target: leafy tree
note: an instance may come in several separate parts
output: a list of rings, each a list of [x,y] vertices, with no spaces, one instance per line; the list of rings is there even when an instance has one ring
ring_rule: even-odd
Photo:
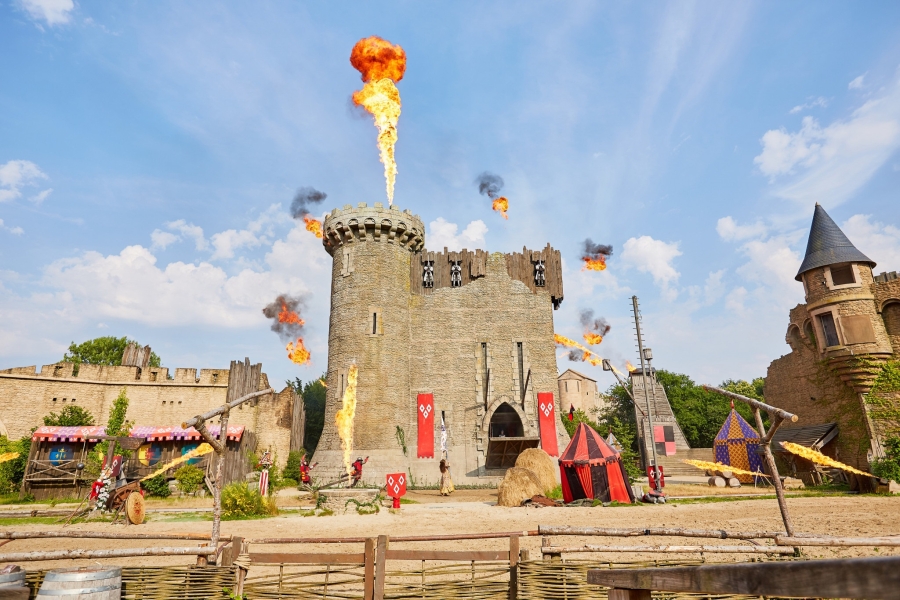
[[[123,354],[127,345],[135,341],[124,337],[118,338],[111,336],[104,336],[76,344],[72,342],[63,358],[63,362],[72,362],[78,365],[82,363],[103,365],[120,366]],[[158,368],[161,364],[161,359],[155,352],[151,352],[149,366]]]
[[[298,482],[300,481],[300,465],[306,450],[302,449],[299,451],[290,451],[286,463],[282,473],[283,478],[287,479],[291,479]]]
[[[52,412],[43,418],[43,422],[45,426],[93,426],[95,422],[93,415],[87,410],[79,406],[71,405],[63,408],[59,414]]]
[[[11,493],[17,491],[23,479],[31,446],[31,437],[27,436],[17,440],[11,440],[4,436],[0,436],[0,453],[14,452],[18,452],[18,457],[0,464],[0,493]]]
[[[126,388],[122,388],[118,396],[114,401],[105,430],[108,436],[128,436],[133,425],[131,421],[126,421],[126,416],[129,400],[126,394]],[[110,441],[104,440],[96,445],[88,460],[88,469],[91,474],[99,474],[102,462],[107,453]],[[117,442],[114,454],[119,454],[125,457],[130,456],[130,451],[123,450]]]
[[[872,473],[878,477],[895,481],[900,482],[900,437],[893,436],[887,438],[884,443],[885,457],[881,459],[874,460],[871,466]]]
[[[304,446],[309,456],[314,453],[324,427],[326,390],[324,382],[325,373],[320,378],[304,383],[298,378],[286,382],[301,398],[304,404],[306,419],[304,435]]]

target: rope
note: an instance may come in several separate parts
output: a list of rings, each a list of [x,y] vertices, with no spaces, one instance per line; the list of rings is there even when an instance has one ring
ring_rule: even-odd
[[[239,568],[246,570],[250,569],[251,563],[251,559],[249,553],[241,553],[238,557],[233,560],[233,565]]]

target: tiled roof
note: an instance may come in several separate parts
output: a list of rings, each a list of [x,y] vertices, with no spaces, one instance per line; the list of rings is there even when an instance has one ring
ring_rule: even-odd
[[[810,270],[821,267],[847,262],[864,263],[874,268],[877,264],[857,249],[821,206],[817,202],[815,209],[805,256],[795,279],[801,281],[801,275]]]

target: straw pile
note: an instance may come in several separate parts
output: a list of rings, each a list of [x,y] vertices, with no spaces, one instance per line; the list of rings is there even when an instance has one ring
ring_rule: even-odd
[[[514,467],[507,470],[506,474],[498,487],[498,506],[513,507],[520,506],[524,500],[544,493],[540,478],[530,469],[519,467]]]
[[[554,465],[554,461],[544,450],[537,448],[530,448],[523,451],[518,457],[514,466],[529,469],[537,475],[541,483],[543,489],[543,493],[548,493],[556,487],[557,481],[556,477],[558,472]]]

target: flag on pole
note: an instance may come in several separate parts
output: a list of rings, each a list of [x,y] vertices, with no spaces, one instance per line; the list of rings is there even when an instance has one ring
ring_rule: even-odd
[[[447,431],[444,420],[443,412],[442,411],[441,422],[441,437],[440,435],[441,452],[443,457],[449,459],[447,445]]]
[[[268,469],[263,469],[260,474],[259,487],[260,494],[264,497],[268,496],[267,495],[269,482],[269,474]]]

